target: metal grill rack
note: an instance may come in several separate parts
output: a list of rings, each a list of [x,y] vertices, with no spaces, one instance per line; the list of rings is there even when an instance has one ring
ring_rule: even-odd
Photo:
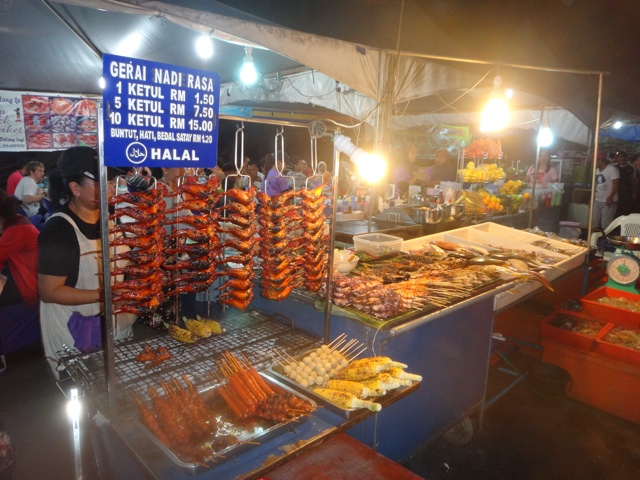
[[[174,378],[182,381],[181,376],[185,374],[201,393],[214,388],[219,382],[213,382],[209,374],[224,379],[216,363],[224,352],[229,352],[240,358],[245,357],[256,370],[264,370],[274,363],[272,355],[274,348],[293,355],[321,344],[321,339],[265,314],[254,310],[239,313],[217,319],[225,330],[223,334],[200,340],[193,344],[181,344],[164,333],[134,341],[116,342],[114,349],[115,358],[116,398],[119,414],[126,417],[135,414],[137,409],[130,393],[134,392],[144,401],[150,401],[148,387],[159,389],[161,384]],[[100,351],[86,355],[63,357],[62,362],[75,380],[94,403],[95,408],[104,412],[108,411],[107,383],[104,352]],[[145,344],[155,349],[163,345],[172,354],[172,358],[153,368],[145,369],[145,364],[136,361],[135,356],[142,352]]]

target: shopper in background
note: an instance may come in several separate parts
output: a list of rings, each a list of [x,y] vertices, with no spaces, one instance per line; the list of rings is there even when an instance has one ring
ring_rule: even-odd
[[[456,166],[452,161],[448,150],[442,148],[436,151],[434,159],[434,164],[426,169],[424,173],[424,180],[427,186],[432,187],[444,181],[452,182],[456,182],[457,170]]]
[[[287,179],[291,188],[297,191],[306,187],[306,181],[313,173],[306,160],[300,156],[294,156],[292,160],[292,168],[286,175],[292,178]]]
[[[7,184],[6,193],[11,196],[15,194],[15,190],[18,184],[23,177],[27,175],[27,169],[28,159],[22,157],[20,160],[23,164],[21,168],[17,170],[10,174],[7,180]]]
[[[38,238],[39,232],[29,220],[18,212],[20,201],[14,196],[8,196],[4,191],[0,190],[0,306],[23,304],[34,305],[38,302],[37,279],[38,251]]]
[[[551,159],[549,151],[540,151],[539,153],[537,173],[534,164],[530,166],[526,174],[527,183],[531,184],[536,183],[536,185],[546,188],[549,183],[554,183],[558,182],[559,176],[556,168],[551,165]]]
[[[269,197],[275,196],[291,189],[287,181],[287,179],[279,174],[276,168],[275,162],[276,162],[275,154],[271,153],[266,156],[264,160],[264,171],[266,174],[261,191],[266,192]],[[287,153],[279,150],[278,155],[278,166],[284,165],[282,170],[290,158]]]
[[[320,161],[317,166],[317,174],[321,176],[323,185],[328,185],[331,181],[332,174],[329,170],[327,165],[324,161]]]
[[[634,207],[637,197],[637,180],[636,169],[629,162],[629,157],[626,152],[622,151],[616,154],[616,161],[620,176],[619,183],[617,209],[614,218],[623,215],[628,215],[634,211]]]
[[[400,183],[404,183],[408,186],[418,184],[419,180],[417,172],[417,146],[412,143],[405,145],[396,145],[393,150],[393,169],[392,180],[393,184],[397,186]]]
[[[606,229],[614,219],[617,206],[619,181],[619,170],[615,165],[608,163],[605,155],[598,155],[596,164],[595,187],[595,194],[592,219],[592,225],[596,228]]]
[[[246,156],[243,166],[242,174],[247,176],[250,178],[242,177],[238,183],[238,186],[244,190],[248,189],[250,185],[261,191],[262,183],[264,179],[264,175],[260,171],[258,162],[247,157]]]
[[[38,214],[45,215],[46,209],[41,205],[41,201],[46,197],[44,191],[37,185],[43,181],[45,174],[45,169],[44,164],[38,161],[31,161],[26,165],[27,175],[22,178],[16,187],[14,194],[22,202],[22,206],[28,217],[33,217]]]
[[[88,147],[74,147],[62,152],[58,160],[57,167],[50,175],[50,191],[52,203],[58,211],[50,217],[40,235],[39,240],[38,282],[41,301],[40,308],[40,320],[45,354],[55,377],[59,378],[57,351],[63,350],[63,345],[73,348],[75,341],[67,325],[72,315],[78,313],[84,317],[95,317],[101,313],[101,277],[100,206],[97,151]],[[135,315],[121,314],[116,317],[114,335],[116,339],[128,338],[132,333],[131,326],[135,319]]]

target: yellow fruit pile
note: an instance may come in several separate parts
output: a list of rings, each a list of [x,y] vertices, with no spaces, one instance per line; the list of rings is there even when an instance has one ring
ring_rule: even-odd
[[[520,180],[507,180],[501,188],[500,186],[499,192],[503,194],[519,194],[526,186],[524,182]]]
[[[505,173],[502,168],[497,166],[497,164],[493,163],[482,164],[476,167],[475,162],[471,161],[467,163],[466,168],[458,170],[458,175],[461,180],[468,183],[483,182],[493,182],[505,178]]]

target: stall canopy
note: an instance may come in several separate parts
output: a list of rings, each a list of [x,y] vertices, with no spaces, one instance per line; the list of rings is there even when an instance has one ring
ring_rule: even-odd
[[[97,81],[101,74],[101,53],[126,54],[122,49],[132,45],[129,34],[139,32],[141,45],[127,55],[161,62],[218,71],[224,83],[221,101],[232,113],[237,106],[305,112],[308,118],[328,116],[335,111],[352,122],[372,121],[372,113],[381,101],[391,101],[393,109],[392,127],[397,129],[436,123],[466,124],[486,100],[497,74],[515,91],[516,124],[524,128],[535,128],[541,106],[558,106],[551,110],[566,131],[559,136],[584,145],[595,122],[599,71],[605,72],[601,120],[639,118],[640,99],[630,71],[638,66],[629,61],[639,42],[640,9],[625,1],[592,2],[541,0],[533,7],[527,2],[497,2],[366,0],[307,2],[233,0],[229,1],[180,0],[154,1],[132,0],[25,0],[17,1],[0,0],[0,56],[3,60],[0,89],[95,94],[100,93]],[[244,45],[254,45],[253,57],[264,78],[258,87],[244,88],[235,81],[244,53]],[[214,36],[216,54],[207,62],[194,56],[192,43],[201,32]],[[465,58],[482,62],[459,62]],[[518,68],[535,66],[545,69]]]

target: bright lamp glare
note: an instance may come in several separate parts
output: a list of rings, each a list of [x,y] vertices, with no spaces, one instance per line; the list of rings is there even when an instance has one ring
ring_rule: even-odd
[[[618,129],[622,127],[622,123],[621,121],[617,121],[613,124],[613,128]]]
[[[538,143],[540,147],[546,147],[550,146],[553,142],[554,137],[552,132],[550,128],[548,127],[543,127],[540,131],[538,137]]]
[[[100,89],[104,89],[106,85],[106,83],[104,77],[101,76],[99,79],[98,84],[99,82],[99,87]]]
[[[123,56],[132,56],[136,52],[137,52],[142,42],[143,37],[140,32],[134,32],[126,37],[120,42],[116,48],[116,54]]]
[[[359,165],[359,173],[364,181],[373,184],[377,183],[385,176],[387,167],[386,161],[381,156],[374,154],[369,154],[366,160]]]
[[[78,398],[78,394],[77,389],[72,389],[70,392],[70,397],[68,401],[66,406],[67,414],[70,420],[74,422],[78,421],[82,408],[81,404]]]
[[[213,53],[213,43],[211,37],[208,35],[201,35],[196,41],[195,47],[198,55],[203,59],[208,59],[212,57]]]
[[[258,76],[253,60],[251,53],[252,49],[246,46],[245,51],[246,54],[244,58],[243,65],[240,72],[240,79],[243,84],[248,85],[253,85],[257,80]]]
[[[490,98],[483,112],[480,125],[480,131],[483,132],[498,131],[504,129],[507,124],[509,116],[509,109],[506,101],[502,98]]]
[[[512,99],[514,94],[513,89],[508,88],[508,89],[505,90],[505,97],[508,99]]]

